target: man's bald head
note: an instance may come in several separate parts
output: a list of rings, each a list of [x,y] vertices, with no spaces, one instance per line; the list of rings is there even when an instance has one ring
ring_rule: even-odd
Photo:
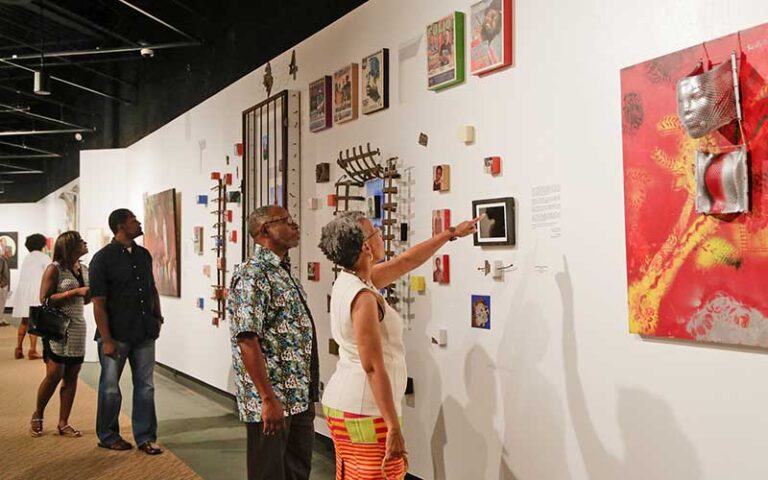
[[[261,231],[261,227],[268,221],[287,216],[288,214],[287,210],[277,205],[270,205],[264,206],[258,208],[251,213],[248,218],[248,232],[251,237],[255,239],[258,237]]]

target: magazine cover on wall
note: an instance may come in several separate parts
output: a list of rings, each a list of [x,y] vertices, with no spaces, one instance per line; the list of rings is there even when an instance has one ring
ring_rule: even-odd
[[[460,12],[455,12],[427,26],[426,32],[427,44],[427,65],[428,89],[436,91],[455,85],[464,81],[465,71],[464,44],[464,14]]]
[[[512,64],[512,0],[483,0],[472,5],[471,12],[470,68],[473,75],[483,75],[497,70]]]
[[[344,123],[356,119],[358,115],[358,63],[352,63],[335,72],[333,78],[333,119],[334,123]]]
[[[331,96],[332,82],[331,76],[325,76],[309,84],[309,108],[310,132],[316,132],[321,131],[332,127],[332,106],[330,100]]]
[[[364,85],[362,99],[362,110],[363,114],[370,114],[385,109],[389,107],[389,49],[385,48],[362,59],[362,74]]]
[[[630,332],[648,336],[768,348],[768,299],[764,288],[768,266],[768,128],[764,120],[768,115],[768,83],[764,74],[768,70],[768,23],[625,68],[621,72],[621,87],[627,281]],[[737,122],[737,85],[740,92],[743,130]],[[731,52],[736,54],[736,85],[731,63]],[[744,164],[748,149],[750,165]]]
[[[472,202],[473,217],[484,216],[480,221],[478,225],[477,231],[474,235],[474,246],[515,246],[515,205],[514,198],[510,197],[485,200],[477,200]]]
[[[8,257],[9,269],[18,269],[18,232],[0,232],[0,255],[7,255]]]
[[[163,296],[180,297],[180,265],[177,206],[175,188],[152,195],[146,195],[144,203],[144,247],[148,249],[152,256],[153,272],[158,291]]]

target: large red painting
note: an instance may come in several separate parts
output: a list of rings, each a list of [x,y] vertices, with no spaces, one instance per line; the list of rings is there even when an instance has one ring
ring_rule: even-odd
[[[651,336],[768,347],[768,200],[765,196],[768,179],[768,28],[767,24],[626,68],[621,73],[625,214],[630,332]],[[743,129],[749,150],[750,213],[725,216],[697,214],[695,207],[696,187],[694,164],[696,149],[712,151],[740,142],[738,128],[722,129],[698,139],[688,137],[676,112],[676,82],[694,71],[701,61],[706,69],[728,61],[732,51],[737,53],[744,116]]]

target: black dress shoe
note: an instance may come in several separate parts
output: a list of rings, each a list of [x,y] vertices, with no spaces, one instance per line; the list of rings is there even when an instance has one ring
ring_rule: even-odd
[[[157,455],[163,453],[164,450],[157,445],[152,442],[148,441],[138,445],[138,449],[149,455]]]

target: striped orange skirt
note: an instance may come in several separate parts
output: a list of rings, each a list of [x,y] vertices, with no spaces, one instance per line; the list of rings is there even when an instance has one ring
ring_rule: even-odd
[[[336,454],[336,480],[404,480],[407,470],[407,460],[403,458],[383,464],[386,446],[387,427],[382,417],[363,416],[324,407],[327,423],[333,440]]]

